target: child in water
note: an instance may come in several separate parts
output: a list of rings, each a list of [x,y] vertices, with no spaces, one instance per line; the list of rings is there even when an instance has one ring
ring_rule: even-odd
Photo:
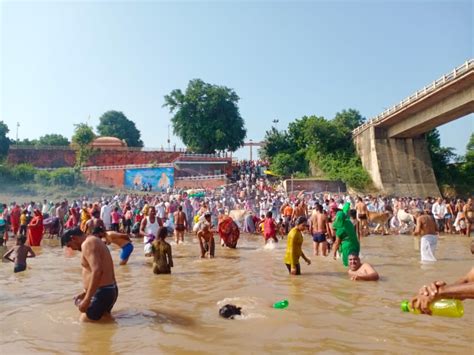
[[[153,266],[153,272],[156,274],[171,274],[171,267],[173,267],[172,252],[171,245],[164,240],[168,236],[168,231],[166,227],[161,227],[158,233],[157,239],[152,243],[152,251],[154,259]]]
[[[27,257],[34,257],[36,256],[34,252],[30,246],[25,246],[26,238],[25,236],[20,236],[17,240],[17,245],[8,251],[3,257],[7,260],[14,262],[15,266],[14,267],[14,273],[25,271],[27,266],[26,261]],[[12,259],[10,256],[13,254]]]
[[[272,212],[271,211],[267,212],[266,217],[264,221],[264,233],[265,243],[267,243],[272,238],[274,242],[278,242],[278,240],[276,236],[277,230],[277,226],[272,216]]]

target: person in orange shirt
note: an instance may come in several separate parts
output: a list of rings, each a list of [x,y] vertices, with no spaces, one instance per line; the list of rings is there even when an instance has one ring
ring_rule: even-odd
[[[293,214],[293,209],[289,203],[287,203],[283,210],[283,214],[285,230],[285,234],[288,234],[290,225],[291,218]]]

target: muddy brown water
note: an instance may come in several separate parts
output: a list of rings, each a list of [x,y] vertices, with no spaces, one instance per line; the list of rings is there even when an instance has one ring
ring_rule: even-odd
[[[175,266],[172,275],[153,275],[150,260],[145,258],[140,240],[134,240],[135,249],[127,266],[118,266],[118,249],[112,250],[120,293],[113,312],[116,321],[105,324],[82,324],[78,322],[78,311],[71,298],[81,291],[81,271],[79,255],[66,256],[56,240],[44,240],[41,247],[36,248],[37,258],[28,260],[28,271],[13,275],[13,263],[0,263],[0,354],[51,353],[137,354],[158,353],[313,353],[317,352],[340,353],[364,353],[368,352],[403,353],[447,352],[468,354],[474,352],[474,301],[466,301],[464,318],[454,319],[402,313],[399,307],[400,301],[414,295],[420,286],[438,278],[451,282],[466,274],[473,264],[474,257],[470,254],[468,237],[446,236],[440,238],[437,252],[438,262],[431,264],[421,264],[411,236],[376,236],[363,239],[361,252],[364,260],[371,263],[381,275],[380,282],[355,282],[349,280],[341,261],[311,255],[311,240],[306,235],[303,247],[312,260],[310,267],[303,263],[301,277],[289,277],[282,261],[286,240],[271,248],[264,248],[261,237],[243,235],[236,250],[217,248],[215,260],[200,260],[197,241],[187,234],[185,244],[177,246],[172,243]],[[218,316],[218,308],[226,303],[232,303],[242,307],[244,314],[240,319],[226,320]],[[272,309],[272,303],[287,298],[290,306],[285,310]]]

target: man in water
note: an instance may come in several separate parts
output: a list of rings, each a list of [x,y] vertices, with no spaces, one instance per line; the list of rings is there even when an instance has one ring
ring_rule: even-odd
[[[360,231],[363,236],[370,234],[368,226],[368,209],[366,205],[363,201],[361,197],[358,197],[357,201],[355,208],[357,212],[357,219],[359,222],[360,227]]]
[[[34,257],[36,256],[34,252],[30,246],[25,245],[26,240],[26,236],[20,236],[17,240],[17,245],[8,251],[3,257],[5,259],[10,261],[14,263],[14,273],[25,271],[27,267],[26,259],[29,257]]]
[[[205,258],[207,252],[209,258],[214,258],[215,247],[215,243],[213,233],[211,219],[211,213],[207,211],[204,215],[204,220],[200,222],[201,226],[197,234],[200,246],[201,258]]]
[[[119,257],[120,257],[120,265],[126,265],[131,254],[134,248],[130,238],[128,234],[111,231],[100,231],[98,236],[105,239],[106,244],[114,244],[120,247],[121,249]]]
[[[368,263],[361,263],[360,259],[357,253],[349,253],[349,267],[348,274],[352,281],[375,281],[379,280],[379,275],[372,266]]]
[[[466,276],[451,285],[447,285],[445,281],[436,281],[428,286],[425,285],[419,290],[419,294],[411,300],[411,308],[420,310],[422,313],[431,315],[431,310],[429,309],[429,305],[437,300],[445,298],[451,298],[463,300],[466,299],[474,299],[474,268],[473,266]]]
[[[328,249],[326,237],[327,237],[327,228],[328,220],[326,215],[323,211],[322,205],[316,203],[315,209],[312,214],[309,220],[309,226],[311,234],[313,238],[313,255],[319,256],[319,247],[321,244],[321,253],[324,257],[328,255]]]
[[[184,242],[184,236],[185,230],[188,230],[187,219],[185,212],[183,212],[183,210],[182,205],[178,206],[178,211],[174,212],[175,230],[176,244],[179,244],[179,241]]]
[[[436,249],[437,243],[437,226],[433,217],[427,213],[431,212],[426,210],[423,215],[419,209],[416,213],[416,227],[414,233],[417,236],[421,236],[420,247],[421,261],[436,261],[434,254]]]
[[[346,203],[342,211],[338,211],[334,220],[333,224],[333,228],[335,231],[336,240],[334,244],[333,251],[333,258],[335,259],[340,246],[340,251],[342,255],[343,266],[348,266],[348,258],[349,254],[354,253],[358,254],[360,251],[360,245],[357,236],[355,228],[346,213],[349,212],[350,204]]]
[[[98,321],[105,315],[109,315],[118,297],[118,290],[115,277],[112,258],[109,250],[103,241],[92,234],[87,236],[78,228],[74,228],[66,231],[61,238],[61,245],[83,252],[81,260],[84,291],[75,297],[75,303],[81,313],[80,321]]]

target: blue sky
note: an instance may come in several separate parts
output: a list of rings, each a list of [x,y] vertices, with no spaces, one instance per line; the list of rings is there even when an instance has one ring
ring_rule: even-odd
[[[278,128],[283,129],[294,119],[313,114],[330,118],[343,109],[353,108],[369,119],[455,68],[473,56],[473,6],[471,1],[425,1],[298,1],[147,2],[68,2],[1,2],[0,118],[10,127],[10,138],[16,138],[16,122],[20,123],[19,138],[36,138],[49,133],[58,133],[71,138],[75,123],[86,122],[96,128],[101,114],[108,110],[119,110],[135,122],[147,147],[167,147],[167,133],[171,115],[162,105],[164,95],[177,88],[185,89],[189,80],[199,78],[207,82],[233,88],[241,98],[239,108],[248,130],[247,140],[260,141],[275,119],[279,119]],[[442,144],[456,148],[458,153],[464,153],[469,136],[474,131],[473,114],[440,127]],[[237,152],[239,157],[248,157],[248,147]],[[171,136],[171,144],[183,146],[177,137]]]

